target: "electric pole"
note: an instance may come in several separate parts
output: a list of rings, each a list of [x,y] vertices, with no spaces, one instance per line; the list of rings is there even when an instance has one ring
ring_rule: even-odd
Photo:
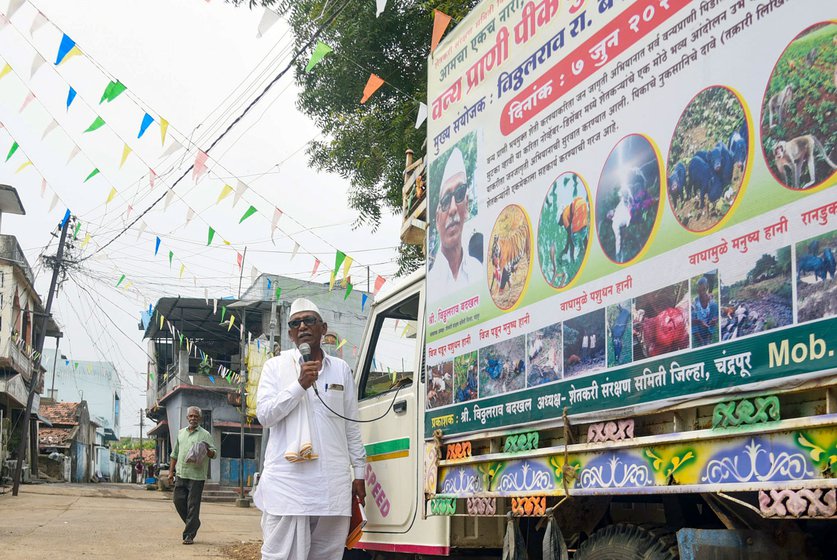
[[[143,433],[144,423],[143,414],[143,410],[141,407],[140,411],[140,430],[139,439],[140,437],[139,453],[140,463],[144,465],[143,454]]]
[[[62,222],[59,237],[58,250],[52,264],[53,271],[44,314],[42,319],[40,332],[36,333],[35,346],[39,361],[42,353],[52,306],[63,262],[65,244],[71,220],[69,209]],[[13,497],[18,495],[24,457],[27,444],[32,407],[35,393],[40,383],[40,367],[35,367],[32,371],[26,406],[21,424],[20,437],[17,453],[17,460],[13,476]]]

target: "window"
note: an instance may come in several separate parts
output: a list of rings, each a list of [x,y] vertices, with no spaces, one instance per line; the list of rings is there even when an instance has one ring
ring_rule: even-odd
[[[377,316],[370,343],[374,351],[367,355],[360,384],[361,388],[359,395],[361,399],[374,397],[392,390],[401,382],[412,383],[416,369],[415,359],[417,349],[419,293],[397,304]]]

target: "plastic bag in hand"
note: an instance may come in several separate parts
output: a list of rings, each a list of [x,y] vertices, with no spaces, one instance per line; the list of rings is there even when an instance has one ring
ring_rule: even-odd
[[[207,456],[208,450],[208,445],[204,442],[195,442],[191,447],[187,454],[186,459],[186,463],[191,463],[198,464],[202,463]]]

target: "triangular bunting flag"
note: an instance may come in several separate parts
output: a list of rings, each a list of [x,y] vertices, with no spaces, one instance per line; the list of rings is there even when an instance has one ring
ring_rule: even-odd
[[[186,225],[188,225],[193,218],[194,218],[195,212],[191,207],[187,207],[186,221]]]
[[[174,255],[173,251],[170,250],[168,254],[168,258],[170,266],[171,269],[173,257]]]
[[[242,216],[239,221],[239,225],[240,224],[245,220],[257,212],[257,208],[251,205],[245,212]]]
[[[384,84],[384,80],[375,74],[373,72],[370,76],[364,88],[362,97],[360,103],[363,104]]]
[[[30,69],[30,79],[35,75],[42,65],[46,63],[45,59],[38,53],[36,52],[33,59]]]
[[[9,0],[7,12],[7,17],[10,18],[20,9],[25,2],[25,0]]]
[[[207,246],[211,245],[212,242],[215,234],[215,230],[211,227],[209,227],[208,232],[208,239]]]
[[[66,106],[67,110],[69,109],[75,98],[77,94],[76,90],[72,87],[69,87],[69,89],[66,102]]]
[[[48,21],[46,17],[42,12],[38,11],[31,25],[29,30],[30,36],[33,36],[35,32],[41,28]]]
[[[58,122],[54,119],[52,119],[42,134],[42,141],[44,140],[49,133],[53,130],[58,127]]]
[[[121,169],[124,165],[129,155],[132,151],[131,147],[126,143],[125,143],[123,148],[122,155],[119,167]]]
[[[274,234],[277,227],[278,227],[278,223],[282,215],[282,211],[276,207],[271,221],[271,240],[273,240]]]
[[[220,203],[223,199],[230,195],[233,191],[233,188],[229,185],[225,184],[222,188],[222,189],[216,201],[216,205]]]
[[[20,165],[18,169],[16,170],[16,174],[19,173],[27,167],[31,165],[33,165],[32,164],[31,160],[27,160],[27,161]]]
[[[260,38],[280,19],[280,15],[276,12],[266,7],[264,10],[262,17],[258,26],[256,38]]]
[[[49,211],[50,212],[54,209],[57,204],[59,200],[58,193],[54,194],[50,204]]]
[[[366,293],[362,293],[361,308],[362,311],[364,311],[365,305],[368,299],[368,295]]]
[[[220,322],[223,323],[226,315],[227,310],[226,306],[222,306],[221,311],[221,317]]]
[[[126,219],[129,219],[133,211],[133,205],[129,204],[127,207],[126,212]]]
[[[345,287],[348,281],[349,277],[348,273],[353,261],[352,257],[347,256],[344,262],[342,274],[343,274],[343,286]]]
[[[4,66],[0,72],[0,79],[1,79],[11,72],[12,68],[8,63],[4,65]]]
[[[193,173],[192,178],[196,184],[207,171],[206,161],[207,163],[208,155],[203,151],[199,150],[196,156],[193,166]]]
[[[153,190],[155,186],[155,180],[157,175],[155,171],[154,170],[149,168],[149,180],[150,190]]]
[[[342,264],[346,257],[346,254],[343,252],[338,250],[336,253],[334,270],[335,272],[340,269],[341,264]]]
[[[128,88],[118,80],[116,81],[110,81],[106,87],[104,91],[100,100],[100,104],[106,101],[111,102]]]
[[[41,197],[42,199],[45,195],[45,193],[47,186],[47,182],[45,178],[42,178],[41,185]]]
[[[34,93],[30,92],[28,92],[20,108],[19,109],[19,113],[23,112],[28,105],[35,99],[35,97]]]
[[[235,194],[233,202],[233,206],[237,205],[238,202],[246,191],[250,188],[248,185],[240,180],[238,180],[236,185]]]
[[[116,189],[113,186],[108,196],[106,201],[106,205],[110,203],[116,195],[117,193]]]
[[[320,265],[320,260],[316,258],[315,259],[315,260],[311,275],[312,279],[315,276]]]
[[[241,269],[243,264],[243,257],[241,253],[237,252],[236,253],[236,260],[238,268]]]
[[[140,129],[137,138],[141,138],[144,134],[147,129],[154,120],[151,114],[145,113],[141,122]]]
[[[81,245],[81,247],[82,249],[86,247],[88,245],[92,238],[90,234],[88,233],[87,233]]]
[[[332,48],[322,42],[318,42],[313,51],[310,59],[308,63],[305,68],[305,72],[307,73],[327,55],[332,52]]]
[[[432,53],[438,45],[451,20],[451,17],[438,10],[434,10],[434,19],[430,52]]]
[[[155,246],[154,255],[157,256],[161,243],[161,238],[158,236],[155,241]]]
[[[175,194],[173,190],[174,189],[169,189],[166,195],[164,203],[164,210],[168,209],[168,208],[171,203],[173,199]]]
[[[381,288],[386,281],[386,279],[379,275],[376,278],[374,285],[374,288],[372,293],[375,295],[379,292]]]
[[[167,130],[169,125],[169,121],[159,116],[160,121],[161,139],[161,145],[164,145],[167,133]]]
[[[76,225],[73,236],[73,239],[76,240],[78,236],[78,234],[80,230],[82,225],[80,221],[76,223]]]
[[[387,4],[387,0],[376,0],[376,17],[378,17],[382,14],[385,9]]]
[[[336,348],[336,350],[340,350],[347,342],[347,339],[343,338],[345,339],[342,339]]]
[[[11,157],[12,157],[19,147],[19,146],[18,142],[14,141],[8,153],[7,154],[5,161],[8,162]]]
[[[177,152],[183,148],[182,144],[176,140],[173,140],[169,147],[165,150],[161,156],[161,158],[166,158],[172,155]]]
[[[95,176],[101,172],[98,168],[94,168],[89,174],[83,182],[84,183],[85,183]]]
[[[95,120],[93,122],[84,132],[89,132],[97,130],[99,128],[105,124],[105,121],[99,116],[97,116]]]
[[[181,263],[179,274],[179,279],[182,279],[183,275],[185,271],[185,265]]]
[[[428,108],[426,104],[420,101],[420,104],[415,126],[416,130],[420,127],[427,118],[428,114]]]
[[[143,221],[140,221],[140,224],[138,230],[137,239],[138,241],[147,228],[147,224]]]
[[[353,285],[350,283],[352,282],[348,282],[346,286],[346,291],[344,295],[344,300],[346,300],[352,291],[353,289]]]
[[[228,332],[230,331],[234,324],[235,320],[235,316],[231,314],[230,319],[228,326]]]
[[[332,270],[330,274],[329,289],[329,291],[332,291],[336,280],[336,270]]]
[[[125,273],[124,275],[123,273],[116,284],[116,287],[119,287],[125,279],[126,277]],[[162,321],[162,315],[161,317],[161,323]]]
[[[278,281],[277,284],[276,288],[274,292],[274,296],[276,300],[279,300],[281,295],[281,288],[278,284]]]
[[[67,163],[68,164],[78,155],[80,151],[80,147],[79,146],[74,144],[74,145],[68,158]]]

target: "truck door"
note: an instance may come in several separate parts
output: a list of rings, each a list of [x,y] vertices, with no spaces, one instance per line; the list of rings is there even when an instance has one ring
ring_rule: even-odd
[[[416,392],[420,373],[423,332],[423,326],[419,320],[419,310],[423,308],[423,294],[416,283],[415,288],[406,290],[378,305],[373,312],[365,338],[366,343],[361,355],[358,389],[360,417],[366,421],[387,414],[378,421],[360,424],[367,453],[366,485],[367,493],[366,511],[368,520],[364,533],[406,533],[415,520],[419,481],[418,473],[423,451],[418,439],[419,417]]]

